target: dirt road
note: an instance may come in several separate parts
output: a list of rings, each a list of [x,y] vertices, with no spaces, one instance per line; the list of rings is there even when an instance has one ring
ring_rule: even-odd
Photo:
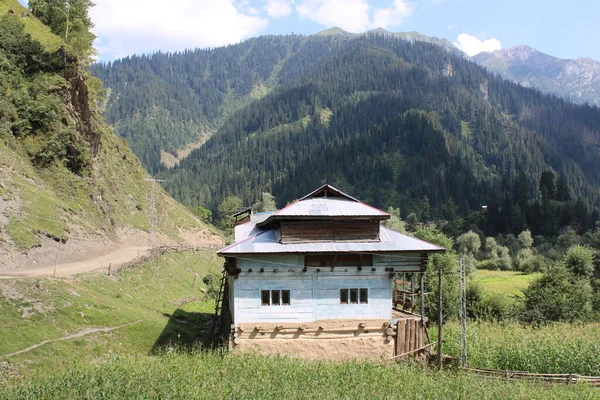
[[[107,271],[110,264],[115,267],[133,260],[137,257],[146,255],[148,251],[148,246],[133,246],[118,249],[100,256],[87,260],[60,264],[48,266],[34,266],[10,270],[0,270],[0,279],[57,276],[61,277],[74,275],[78,273],[94,271]]]

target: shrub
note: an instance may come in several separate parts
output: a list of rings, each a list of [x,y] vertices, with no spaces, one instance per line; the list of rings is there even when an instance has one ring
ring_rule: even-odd
[[[519,266],[519,270],[526,273],[546,272],[550,265],[548,259],[542,255],[536,255],[520,261]]]
[[[592,307],[593,293],[589,281],[574,276],[563,266],[555,266],[547,271],[542,277],[532,283],[524,292],[524,307],[520,315],[521,321],[538,324],[551,321],[572,321],[589,319],[592,313]]]
[[[566,251],[564,262],[566,267],[575,275],[584,279],[587,279],[591,278],[594,272],[594,259],[592,250],[586,247],[578,245],[573,245]]]
[[[510,300],[507,296],[499,294],[491,294],[485,295],[481,286],[477,283],[473,283],[468,285],[466,292],[467,304],[467,314],[469,318],[477,320],[494,321],[501,321],[510,318],[516,314],[514,302]]]

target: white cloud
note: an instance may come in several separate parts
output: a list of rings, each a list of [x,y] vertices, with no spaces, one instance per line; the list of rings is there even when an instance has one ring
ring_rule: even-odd
[[[314,21],[324,26],[329,27],[337,26],[345,30],[352,32],[359,32],[378,27],[386,28],[401,23],[404,18],[412,14],[412,5],[405,0],[394,0],[390,7],[372,9],[368,1],[364,0],[305,0],[297,6],[297,10],[300,16]]]
[[[374,16],[372,26],[385,28],[387,27],[400,24],[404,18],[410,16],[412,13],[412,7],[404,0],[395,0],[392,6],[385,8],[376,10]]]
[[[289,16],[292,12],[292,8],[293,0],[267,0],[266,2],[265,9],[266,13],[271,17],[276,18],[280,17]]]
[[[481,52],[489,52],[502,49],[502,44],[498,39],[494,38],[488,39],[483,41],[474,36],[470,35],[466,33],[462,33],[457,36],[457,40],[453,44],[454,46],[463,51],[469,56],[473,56]]]
[[[297,6],[297,11],[301,17],[310,19],[322,25],[329,27],[337,26],[345,30],[353,32],[360,32],[365,30],[370,26],[369,13],[369,4],[364,0],[307,0]]]
[[[447,26],[448,31],[449,30],[453,30],[457,28],[457,25],[455,24],[451,24]]]
[[[135,53],[150,52],[158,50],[173,51],[199,47],[218,46],[236,42],[260,32],[268,23],[267,19],[243,13],[235,7],[233,0],[173,0],[166,2],[159,0],[95,0],[96,6],[89,11],[95,27],[93,32],[100,37],[96,45],[102,59],[111,59]]]

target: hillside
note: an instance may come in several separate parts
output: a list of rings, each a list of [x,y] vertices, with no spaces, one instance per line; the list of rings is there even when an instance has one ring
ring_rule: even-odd
[[[329,182],[380,208],[400,207],[403,217],[412,212],[422,216],[425,199],[432,217],[451,221],[489,203],[488,223],[474,221],[491,234],[514,232],[553,216],[559,219],[551,229],[534,229],[534,233],[557,234],[558,229],[572,223],[579,231],[593,226],[600,200],[600,178],[596,171],[600,168],[600,110],[577,105],[501,79],[461,55],[429,42],[403,40],[387,33],[375,32],[364,35],[345,35],[335,30],[316,36],[264,36],[223,48],[146,56],[136,56],[93,68],[112,91],[106,114],[120,113],[116,127],[135,121],[145,124],[152,119],[140,117],[169,105],[182,121],[214,115],[214,135],[175,167],[162,172],[168,192],[185,204],[216,209],[220,202],[229,195],[239,195],[245,204],[253,204],[264,191],[273,193],[281,206],[323,183]],[[563,195],[549,199],[568,203],[559,211],[553,204],[538,205],[540,177],[543,171],[552,171],[560,180]],[[137,128],[130,131],[158,151],[161,146],[150,131]],[[170,130],[160,130],[163,141],[169,139]],[[238,103],[226,103],[237,94]],[[161,170],[156,162],[148,168]],[[156,101],[159,94],[169,101]]]
[[[126,143],[117,137],[105,123],[97,110],[95,97],[102,88],[100,82],[90,76],[85,67],[84,48],[80,41],[62,44],[62,40],[15,0],[1,0],[0,6],[0,161],[0,268],[17,268],[79,260],[122,245],[147,242],[150,225],[150,183],[143,180],[149,177]],[[221,240],[211,228],[201,222],[158,187],[156,191],[156,223],[153,230],[155,243],[186,243],[196,246],[220,244]]]
[[[296,69],[294,56],[308,47],[318,46],[319,41],[300,35],[274,37],[268,36],[249,39],[241,44],[212,49],[202,49],[177,53],[158,53],[150,55],[133,56],[107,63],[97,63],[92,66],[92,73],[101,79],[108,88],[104,113],[108,122],[112,124],[120,136],[127,139],[132,149],[149,171],[156,173],[164,166],[171,167],[187,156],[191,150],[199,147],[237,111],[260,99],[284,83],[282,74],[295,75],[303,72]],[[371,34],[378,34],[410,41],[416,41],[437,44],[454,53],[460,53],[450,42],[412,32],[391,33],[380,28],[363,34],[353,34],[336,27],[315,34],[315,38],[327,38],[335,41],[360,37]]]
[[[587,58],[583,58],[572,60],[560,59],[540,52],[528,46],[515,46],[510,48],[492,52],[483,52],[472,57],[473,61],[502,76],[526,86],[537,88],[543,92],[553,94],[581,104],[600,105],[600,62]]]

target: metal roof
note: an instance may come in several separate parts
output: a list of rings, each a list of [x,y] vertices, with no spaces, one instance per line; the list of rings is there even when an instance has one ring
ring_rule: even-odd
[[[389,214],[366,204],[340,197],[316,197],[299,201],[287,207],[272,215],[272,217],[288,217],[292,216],[305,217],[317,216],[315,217],[330,216],[334,217],[341,216],[379,216],[388,217]]]
[[[384,227],[380,225],[380,242],[329,242],[285,244],[279,243],[279,234],[276,228],[258,232],[248,237],[222,249],[217,253],[224,256],[240,254],[273,254],[296,253],[340,253],[345,252],[366,253],[389,252],[443,252],[444,248]]]

